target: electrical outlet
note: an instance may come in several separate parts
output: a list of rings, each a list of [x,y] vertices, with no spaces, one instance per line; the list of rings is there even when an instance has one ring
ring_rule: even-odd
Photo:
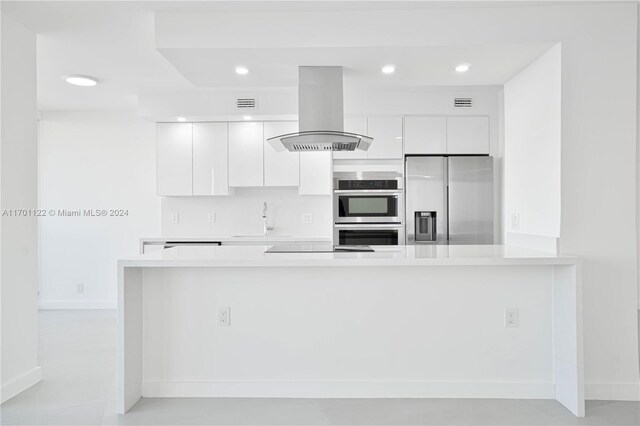
[[[313,222],[313,215],[310,213],[303,213],[301,218],[301,222],[307,224],[309,224]]]
[[[215,223],[216,221],[216,216],[215,212],[209,212],[207,216],[207,219],[208,223]]]
[[[514,328],[518,327],[519,322],[518,319],[518,309],[516,308],[507,308],[505,309],[504,320],[504,326],[510,328]]]
[[[172,213],[170,216],[170,222],[176,224],[174,223],[179,223],[179,217],[178,213]]]
[[[230,307],[218,307],[218,325],[221,326],[230,326]]]
[[[518,213],[512,213],[511,218],[511,229],[515,231],[519,230],[520,228],[520,214]]]
[[[77,293],[82,294],[80,293],[84,293],[84,284],[82,283],[78,283],[77,286]]]

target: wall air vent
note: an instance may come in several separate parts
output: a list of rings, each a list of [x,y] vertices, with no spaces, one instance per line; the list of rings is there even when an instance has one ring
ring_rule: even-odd
[[[236,109],[244,111],[253,110],[257,109],[257,98],[255,97],[237,97],[235,103]]]
[[[472,108],[473,106],[473,99],[469,97],[455,97],[453,100],[453,107],[456,108]]]

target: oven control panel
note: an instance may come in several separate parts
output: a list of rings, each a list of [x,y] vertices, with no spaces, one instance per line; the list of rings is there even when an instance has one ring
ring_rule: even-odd
[[[398,180],[394,179],[385,180],[379,179],[381,180],[338,180],[338,190],[394,190],[398,189]]]

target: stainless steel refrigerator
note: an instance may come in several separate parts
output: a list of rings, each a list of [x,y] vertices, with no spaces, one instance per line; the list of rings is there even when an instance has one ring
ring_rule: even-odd
[[[412,156],[405,159],[406,244],[492,244],[494,240],[494,211],[493,158],[488,156]]]

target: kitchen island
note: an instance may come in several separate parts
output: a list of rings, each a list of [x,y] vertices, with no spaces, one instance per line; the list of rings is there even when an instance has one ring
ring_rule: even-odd
[[[142,397],[357,397],[544,398],[557,400],[577,416],[584,416],[580,261],[576,258],[511,247],[488,245],[484,246],[377,246],[374,253],[263,253],[268,246],[176,247],[119,261],[118,298],[118,412],[124,413]]]

